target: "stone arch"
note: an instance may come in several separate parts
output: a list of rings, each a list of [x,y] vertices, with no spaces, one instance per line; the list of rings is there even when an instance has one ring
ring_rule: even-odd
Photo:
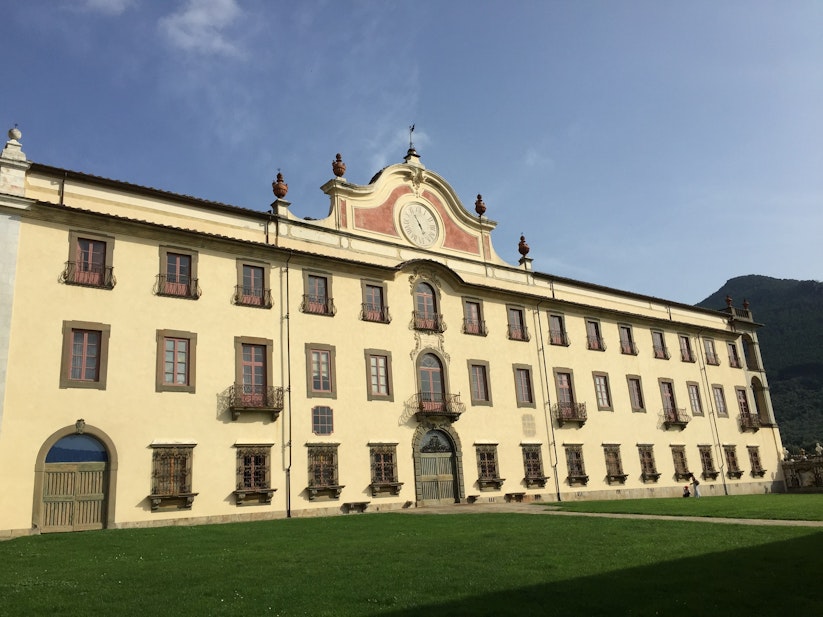
[[[419,503],[423,501],[423,490],[421,479],[423,473],[422,464],[422,454],[421,447],[427,434],[433,431],[438,431],[449,441],[454,457],[454,468],[456,493],[454,497],[456,502],[461,502],[465,500],[464,476],[463,471],[463,453],[461,439],[449,421],[434,421],[426,420],[418,425],[412,437],[412,448],[414,460],[415,488],[416,501]]]
[[[756,376],[753,376],[750,383],[754,402],[755,410],[761,424],[771,424],[770,413],[770,409],[767,398],[767,392],[760,379]]]

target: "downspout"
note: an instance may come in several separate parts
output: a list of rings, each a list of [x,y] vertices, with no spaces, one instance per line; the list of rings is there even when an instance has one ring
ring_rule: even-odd
[[[292,431],[292,410],[291,387],[290,318],[289,268],[289,263],[293,256],[290,253],[286,263],[285,274],[285,302],[286,312],[283,318],[285,322],[286,356],[286,390],[288,400],[286,412],[288,423],[288,440],[283,446],[288,449],[288,460],[285,472],[286,488],[286,512],[287,518],[291,518],[291,469],[293,460]]]
[[[698,347],[699,345],[700,370],[703,376],[704,385],[706,389],[708,402],[709,413],[711,421],[710,425],[712,430],[715,441],[714,445],[717,449],[721,479],[723,484],[724,494],[728,496],[728,488],[726,483],[725,468],[725,459],[720,440],[714,401],[713,391],[708,381],[705,356],[705,346],[701,336],[702,330],[697,332]]]
[[[543,376],[544,402],[543,408],[549,449],[551,467],[552,467],[557,499],[558,502],[562,501],[561,497],[559,481],[557,470],[558,464],[558,460],[556,442],[552,420],[549,412],[550,404],[548,373],[548,369],[545,348],[545,341],[542,330],[542,321],[540,318],[540,307],[542,300],[537,304],[536,311],[537,324],[539,333],[538,353],[543,357],[541,365]]]

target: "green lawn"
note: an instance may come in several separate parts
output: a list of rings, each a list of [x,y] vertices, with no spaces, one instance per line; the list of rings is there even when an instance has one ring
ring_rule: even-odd
[[[381,513],[239,524],[41,535],[0,542],[0,614],[5,616],[124,615],[280,615],[284,616],[379,615],[402,616],[613,615],[817,614],[823,602],[823,586],[817,584],[823,550],[823,531],[818,528],[721,525],[700,522],[600,519],[519,514],[418,515]]]
[[[621,500],[565,502],[546,504],[566,511],[608,513],[619,513],[732,518],[749,518],[823,521],[823,494],[769,494],[765,495],[747,495],[692,498],[631,499]]]

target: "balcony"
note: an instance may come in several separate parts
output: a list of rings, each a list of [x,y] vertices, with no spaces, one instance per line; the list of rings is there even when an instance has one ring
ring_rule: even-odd
[[[330,316],[334,316],[336,312],[333,299],[321,296],[317,296],[308,294],[304,294],[303,299],[301,303],[300,310],[305,313]]]
[[[670,359],[670,355],[667,348],[662,346],[655,345],[653,348],[654,357],[657,359],[666,359],[666,360]]]
[[[526,342],[530,340],[530,336],[528,330],[525,326],[509,324],[507,328],[507,334],[509,339],[512,340],[522,341]]]
[[[176,297],[197,300],[202,294],[200,287],[199,289],[198,279],[193,279],[187,276],[182,276],[163,274],[157,274],[154,291],[157,296]]]
[[[418,421],[431,417],[445,417],[452,421],[456,421],[465,410],[465,405],[460,400],[460,394],[455,394],[424,392],[419,392],[412,397],[411,403],[415,410],[415,416]]]
[[[64,270],[58,279],[65,284],[106,289],[111,289],[115,286],[116,282],[113,272],[114,267],[83,262],[67,261]]]
[[[587,348],[590,350],[601,351],[605,351],[606,347],[604,342],[603,342],[602,338],[593,336],[587,336]]]
[[[729,306],[722,310],[731,315],[731,319],[737,319],[745,321],[753,321],[752,315],[751,311],[745,308],[738,308]]]
[[[720,362],[719,358],[716,353],[706,351],[706,363],[710,365],[719,366]]]
[[[677,427],[681,429],[685,428],[691,419],[684,409],[670,408],[664,408],[662,412],[663,418],[663,424],[666,429]]]
[[[569,346],[570,342],[568,337],[565,331],[559,330],[550,330],[549,335],[549,341],[551,345],[564,346]]]
[[[478,336],[487,336],[488,332],[484,320],[481,320],[464,318],[463,323],[463,333]]]
[[[554,405],[552,409],[553,414],[558,423],[561,427],[566,423],[575,423],[580,426],[584,425],[587,420],[586,403],[581,403],[560,402]]]
[[[391,320],[388,307],[374,304],[362,303],[360,318],[364,321],[389,324]]]
[[[739,358],[738,357],[730,356],[729,361],[729,363],[730,367],[735,368],[742,368],[742,364]]]
[[[761,427],[760,417],[757,414],[749,413],[741,413],[739,417],[739,424],[742,431],[751,430],[756,433]]]
[[[630,341],[621,341],[620,345],[621,349],[621,353],[627,355],[638,355],[638,349],[635,343]]]
[[[235,292],[233,300],[235,305],[261,308],[268,309],[272,308],[273,304],[271,290],[262,288],[248,288],[238,284],[235,288]]]
[[[681,349],[681,361],[685,362],[695,363],[695,358],[691,350],[687,349]]]
[[[446,328],[442,314],[423,313],[418,311],[413,311],[413,325],[414,329],[429,332],[436,332],[440,333],[444,332]]]
[[[255,412],[271,412],[272,421],[276,421],[284,405],[284,392],[282,387],[236,384],[229,387],[229,409],[232,414],[232,419],[237,420],[242,413]]]

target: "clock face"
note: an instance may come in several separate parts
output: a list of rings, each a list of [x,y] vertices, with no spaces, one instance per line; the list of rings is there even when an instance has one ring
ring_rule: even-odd
[[[433,245],[439,234],[439,229],[437,221],[431,211],[423,205],[414,203],[406,205],[401,211],[400,216],[400,221],[402,229],[409,240],[418,246],[425,248]]]

